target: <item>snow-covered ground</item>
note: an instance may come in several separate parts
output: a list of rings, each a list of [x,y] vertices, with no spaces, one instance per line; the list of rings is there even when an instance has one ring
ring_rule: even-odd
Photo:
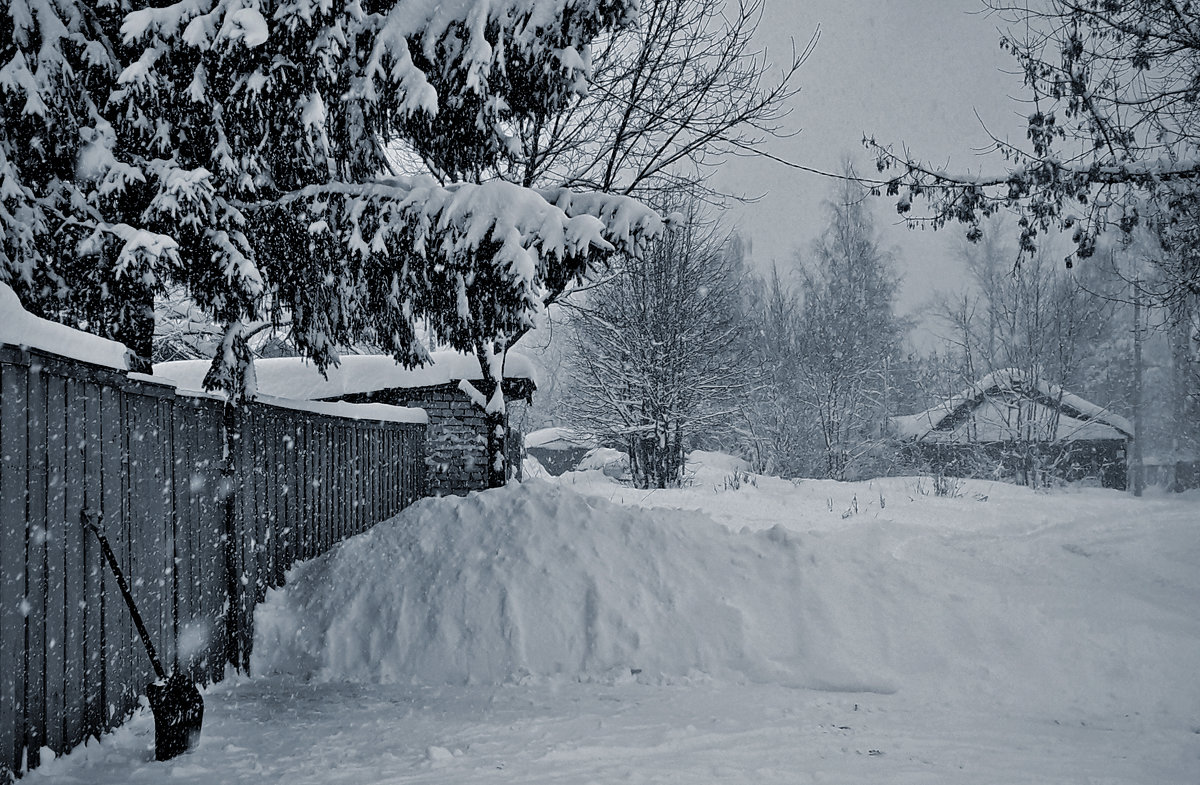
[[[167,763],[152,762],[152,721],[146,712],[109,737],[31,772],[28,780],[91,783],[710,783],[1197,783],[1200,759],[1200,495],[1158,495],[1139,500],[1098,488],[1036,492],[995,483],[963,482],[951,498],[935,496],[929,479],[899,478],[860,483],[800,482],[749,476],[734,458],[697,453],[690,488],[648,492],[621,486],[597,469],[458,499],[426,500],[321,558],[298,566],[257,612],[253,678],[232,678],[207,690],[204,733],[199,750]]]

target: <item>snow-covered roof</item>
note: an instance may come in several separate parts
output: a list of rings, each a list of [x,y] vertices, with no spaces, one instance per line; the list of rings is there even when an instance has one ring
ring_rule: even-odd
[[[120,370],[129,370],[128,351],[123,344],[53,322],[27,312],[10,286],[0,282],[0,343],[40,350],[84,362]]]
[[[1104,408],[1017,369],[1003,369],[987,375],[958,394],[920,413],[892,418],[893,425],[898,435],[919,440],[958,441],[958,429],[965,421],[967,413],[973,413],[971,426],[973,439],[977,441],[1001,441],[1013,438],[1012,425],[998,398],[1007,394],[1017,395],[1059,412],[1056,431],[1060,439],[1073,440],[1115,439],[1130,438],[1134,435],[1133,426],[1128,420]]]
[[[432,352],[432,364],[420,368],[406,369],[388,355],[343,355],[337,367],[327,368],[327,378],[307,359],[295,357],[256,359],[254,365],[258,393],[262,395],[297,400],[324,400],[387,389],[425,387],[450,383],[465,379],[475,381],[483,378],[476,357],[454,352]],[[163,381],[169,380],[182,389],[201,390],[210,365],[208,360],[187,360],[154,364],[154,375]],[[505,379],[528,379],[536,383],[535,367],[527,357],[510,351],[505,362]]]
[[[525,448],[538,448],[550,450],[589,449],[596,446],[596,440],[592,437],[569,427],[548,427],[531,432],[524,437]]]

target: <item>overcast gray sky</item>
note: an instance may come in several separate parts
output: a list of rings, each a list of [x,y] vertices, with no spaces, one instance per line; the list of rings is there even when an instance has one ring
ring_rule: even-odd
[[[976,151],[989,141],[980,119],[997,135],[1023,138],[1023,107],[1012,98],[1020,95],[1021,79],[1013,73],[1014,61],[998,46],[997,21],[980,13],[979,0],[766,0],[765,16],[757,35],[772,61],[787,60],[793,37],[801,49],[819,25],[821,33],[817,48],[798,75],[801,90],[788,121],[800,133],[793,138],[768,141],[766,149],[783,158],[830,171],[839,171],[843,158],[851,157],[861,172],[875,172],[873,162],[860,143],[864,133],[884,142],[907,145],[915,155],[953,169],[998,170],[1004,162],[997,155],[979,156]],[[782,269],[791,263],[795,247],[807,247],[821,230],[824,218],[821,203],[829,195],[832,182],[764,159],[731,159],[717,177],[719,187],[752,195],[764,194],[758,203],[735,207],[729,216],[751,240],[753,261],[764,266],[777,259]],[[952,288],[961,282],[956,251],[962,244],[963,229],[954,226],[937,232],[907,230],[898,224],[893,201],[880,198],[875,209],[884,242],[897,248],[905,283],[900,294],[900,310],[911,311],[931,288]]]

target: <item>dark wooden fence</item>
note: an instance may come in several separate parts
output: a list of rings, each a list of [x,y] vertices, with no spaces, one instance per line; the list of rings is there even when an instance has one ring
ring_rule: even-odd
[[[392,515],[423,494],[425,426],[342,418],[256,403],[234,411],[213,397],[185,395],[151,380],[35,351],[0,345],[0,780],[38,764],[42,746],[60,753],[125,721],[154,674],[96,540],[80,524],[83,509],[97,511],[164,663],[189,673],[198,683],[220,679],[227,662],[247,670],[253,636],[253,608],[294,562],[314,555]],[[225,429],[234,435],[234,450],[224,459]]]

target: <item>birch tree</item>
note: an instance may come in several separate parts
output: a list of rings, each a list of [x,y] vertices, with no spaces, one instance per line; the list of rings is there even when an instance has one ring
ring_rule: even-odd
[[[578,350],[570,363],[571,398],[577,419],[606,443],[618,445],[629,455],[632,478],[639,487],[660,488],[677,485],[683,480],[684,460],[689,445],[706,430],[727,428],[746,378],[740,344],[743,330],[739,307],[741,258],[729,252],[728,240],[711,221],[705,221],[698,201],[684,204],[688,220],[653,243],[640,257],[626,257],[611,278],[588,292],[585,302],[573,306],[572,324],[577,334]]]
[[[850,168],[827,204],[829,224],[808,253],[797,255],[799,309],[795,390],[811,434],[806,474],[844,480],[860,469],[883,440],[888,409],[889,372],[898,355],[907,326],[893,312],[898,282],[892,255],[882,247],[865,201],[868,195],[854,180]]]

